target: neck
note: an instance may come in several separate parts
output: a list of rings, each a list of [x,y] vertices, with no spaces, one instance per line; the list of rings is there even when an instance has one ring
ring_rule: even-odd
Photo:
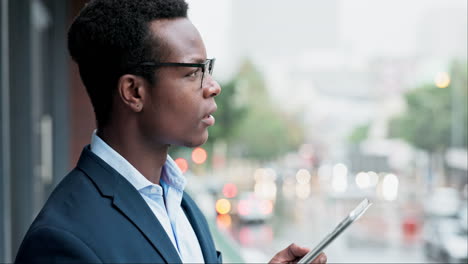
[[[97,135],[116,151],[138,170],[142,175],[154,184],[159,184],[163,165],[165,164],[168,152],[169,145],[163,145],[155,146],[144,141],[144,138],[137,134],[127,130],[115,129],[111,127],[107,127],[103,128],[98,128]]]

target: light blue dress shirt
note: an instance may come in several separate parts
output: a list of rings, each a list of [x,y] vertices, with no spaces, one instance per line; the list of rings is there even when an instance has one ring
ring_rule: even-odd
[[[160,181],[160,185],[154,184],[146,178],[122,156],[99,137],[94,130],[91,141],[91,151],[112,167],[118,172],[135,187],[146,202],[163,227],[174,246],[177,250],[181,259],[185,263],[204,263],[204,260],[199,242],[194,231],[181,206],[184,188],[186,184],[186,180],[178,167],[169,155],[162,169]]]

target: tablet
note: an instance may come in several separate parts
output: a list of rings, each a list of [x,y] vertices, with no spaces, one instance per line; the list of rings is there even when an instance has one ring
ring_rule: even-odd
[[[327,246],[337,237],[348,227],[355,221],[361,217],[372,204],[366,197],[353,211],[350,212],[350,213],[345,219],[338,224],[334,230],[330,233],[312,250],[308,253],[300,260],[299,260],[298,264],[304,264],[312,262],[325,248]]]

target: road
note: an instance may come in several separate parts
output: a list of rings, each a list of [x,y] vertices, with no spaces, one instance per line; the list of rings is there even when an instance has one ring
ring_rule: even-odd
[[[234,221],[231,232],[232,236],[241,246],[244,259],[248,263],[267,263],[275,253],[284,248],[293,242],[311,248],[330,232],[340,221],[357,203],[353,201],[338,201],[320,198],[311,198],[305,201],[283,201],[282,205],[278,204],[275,216],[265,223],[245,224]],[[398,211],[398,206],[387,203],[385,204],[378,204],[368,211],[364,216],[341,235],[325,250],[329,263],[426,263],[430,262],[424,255],[422,244],[419,234],[409,237],[404,235],[401,226],[402,215]]]

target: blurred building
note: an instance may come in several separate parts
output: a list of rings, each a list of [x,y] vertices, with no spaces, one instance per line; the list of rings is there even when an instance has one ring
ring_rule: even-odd
[[[247,56],[263,71],[267,83],[280,108],[301,114],[310,131],[309,141],[319,142],[329,150],[331,160],[347,159],[345,139],[352,128],[359,124],[371,122],[372,139],[384,139],[386,119],[398,108],[398,98],[417,83],[433,79],[433,74],[446,66],[450,57],[467,57],[466,1],[453,0],[449,1],[422,0],[418,1],[345,1],[335,0],[323,1],[295,0],[286,7],[283,0],[217,0],[215,4],[208,0],[192,0],[193,6],[198,5],[200,11],[193,21],[203,26],[216,24],[219,35],[210,31],[206,42],[211,51],[215,48],[216,57],[227,58],[223,64],[239,65]],[[70,59],[66,47],[66,31],[73,17],[87,0],[0,0],[0,157],[0,262],[11,262],[28,227],[54,187],[76,162],[83,146],[88,144],[94,126],[94,116],[84,88],[79,79],[76,66]],[[390,156],[354,152],[350,159],[350,170],[355,173],[368,170],[389,171]],[[450,170],[450,179],[460,187],[467,183],[466,150],[452,150],[445,159]],[[222,7],[225,16],[220,24],[218,7]],[[232,175],[243,175],[236,170]],[[208,9],[200,3],[210,4]],[[207,18],[204,23],[196,19]],[[452,131],[467,131],[457,128]],[[230,48],[219,48],[222,44]],[[459,137],[467,136],[461,132]]]
[[[275,0],[259,0],[255,1],[241,0],[236,0],[232,2],[232,41],[236,42],[233,46],[233,52],[241,59],[245,56],[251,58],[255,61],[265,62],[278,57],[287,57],[301,54],[312,49],[324,49],[336,47],[338,40],[338,0],[322,1],[296,0],[287,7],[283,1]]]
[[[0,67],[1,93],[0,102],[1,114],[0,121],[1,125],[0,152],[1,157],[0,174],[0,262],[12,262],[20,243],[30,224],[44,203],[53,188],[74,165],[83,146],[89,142],[94,125],[94,118],[91,106],[77,73],[77,68],[71,60],[66,49],[66,36],[68,27],[73,17],[84,4],[84,0],[55,1],[51,0],[2,0],[0,6],[0,30],[1,34]]]

